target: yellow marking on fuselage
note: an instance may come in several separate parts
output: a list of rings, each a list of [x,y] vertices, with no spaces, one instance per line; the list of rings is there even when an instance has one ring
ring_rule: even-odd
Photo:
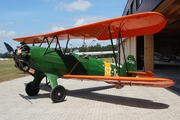
[[[103,61],[104,63],[104,76],[111,76],[111,64],[107,62]]]

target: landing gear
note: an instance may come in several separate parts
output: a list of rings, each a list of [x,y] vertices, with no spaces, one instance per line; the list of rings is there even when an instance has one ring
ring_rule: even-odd
[[[58,85],[52,89],[50,95],[51,99],[54,103],[61,102],[65,99],[66,95],[66,91],[64,87],[60,85]]]
[[[38,87],[34,88],[33,86],[32,88],[32,82],[29,82],[26,86],[25,90],[28,95],[30,96],[34,96],[38,94],[40,88]]]

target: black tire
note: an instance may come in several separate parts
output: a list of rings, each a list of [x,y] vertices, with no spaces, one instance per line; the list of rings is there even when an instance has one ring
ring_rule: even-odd
[[[38,93],[40,89],[39,87],[33,88],[31,84],[33,83],[31,82],[29,82],[26,86],[25,90],[28,95],[31,96],[36,96]]]
[[[55,103],[64,101],[64,100],[66,96],[66,91],[64,87],[60,85],[58,85],[52,89],[50,94],[51,100]]]

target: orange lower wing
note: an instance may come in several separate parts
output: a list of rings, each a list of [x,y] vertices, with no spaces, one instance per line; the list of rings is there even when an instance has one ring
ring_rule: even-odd
[[[169,87],[174,85],[176,83],[173,80],[165,78],[152,78],[146,77],[142,78],[134,77],[122,77],[116,76],[118,77],[114,76],[95,76],[79,75],[65,75],[62,77],[67,78],[71,78],[82,79],[91,80],[100,81],[104,81],[111,84],[127,85],[134,86],[132,85],[137,86],[143,86],[156,87],[160,87],[164,88]]]

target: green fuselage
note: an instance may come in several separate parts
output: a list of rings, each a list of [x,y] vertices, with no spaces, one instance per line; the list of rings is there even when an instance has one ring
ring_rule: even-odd
[[[28,63],[28,67],[32,68],[32,69],[47,73],[49,73],[57,75],[58,77],[62,77],[65,74],[70,74],[89,75],[99,75],[103,76],[105,75],[109,76],[122,75],[122,76],[126,74],[124,72],[122,69],[118,74],[119,67],[111,64],[92,57],[80,57],[76,54],[72,53],[73,54],[63,54],[61,50],[58,50],[50,48],[45,48],[33,46],[31,47],[30,48],[30,62]]]

